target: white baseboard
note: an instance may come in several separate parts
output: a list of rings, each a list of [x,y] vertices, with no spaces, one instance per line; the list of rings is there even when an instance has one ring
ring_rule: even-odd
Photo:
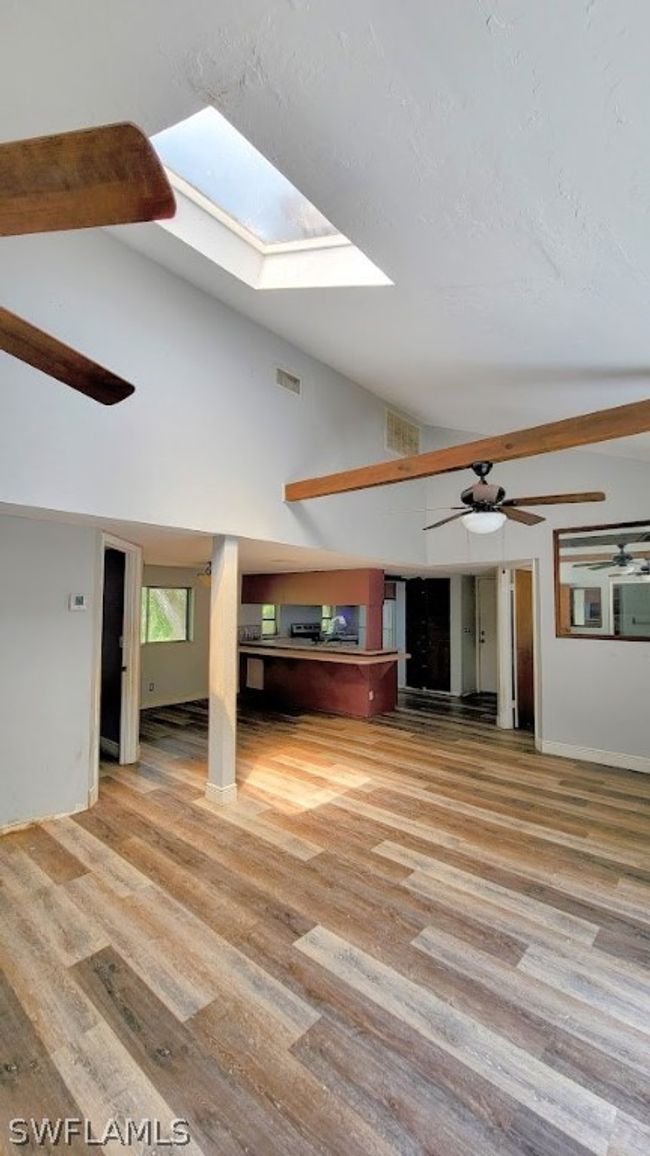
[[[631,770],[643,773],[650,774],[650,757],[641,756],[618,752],[614,752],[589,748],[558,742],[542,740],[538,748],[543,754],[554,755],[575,760],[591,762],[611,767]]]
[[[69,811],[43,815],[37,815],[31,819],[23,820],[18,820],[0,827],[0,837],[6,834],[13,833],[29,828],[35,824],[47,822],[74,815],[82,812],[88,809],[87,804],[79,804]]]
[[[237,796],[237,787],[234,783],[224,787],[221,787],[209,781],[206,785],[205,797],[208,801],[221,806],[230,804],[236,802]]]
[[[161,698],[149,698],[145,701],[141,701],[140,710],[143,711],[156,708],[177,705],[182,705],[186,703],[208,700],[208,690],[191,694],[186,694],[176,697],[165,696]]]

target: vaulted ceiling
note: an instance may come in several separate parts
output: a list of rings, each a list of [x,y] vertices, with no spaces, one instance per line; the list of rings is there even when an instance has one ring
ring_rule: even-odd
[[[647,147],[650,95],[647,47],[650,36],[650,6],[643,0],[488,0],[277,0],[113,0],[5,1],[0,16],[0,140],[128,118],[152,133],[213,102],[323,213],[393,279],[393,288],[261,292],[248,288],[153,224],[130,228],[123,239],[430,424],[492,433],[650,395],[650,152]],[[647,436],[626,447],[635,457],[649,452]]]

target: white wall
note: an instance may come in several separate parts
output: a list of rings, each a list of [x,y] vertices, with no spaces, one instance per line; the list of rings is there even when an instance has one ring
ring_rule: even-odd
[[[479,563],[500,564],[534,558],[539,559],[539,662],[541,673],[542,718],[539,738],[547,751],[568,754],[589,753],[596,760],[650,770],[650,725],[647,706],[650,677],[650,643],[560,638],[555,637],[552,528],[567,528],[648,518],[649,464],[590,452],[568,452],[495,466],[492,477],[504,485],[509,495],[603,489],[607,495],[606,503],[539,508],[548,520],[537,527],[525,527],[511,522],[500,532],[487,536],[471,535],[457,522],[426,535],[429,562],[433,565]],[[457,505],[459,492],[469,482],[466,473],[456,473],[428,481],[428,506]],[[451,433],[447,440],[462,440],[465,435]]]
[[[375,396],[101,231],[3,238],[0,289],[2,303],[134,382],[137,393],[123,404],[106,409],[11,358],[0,355],[3,420],[0,429],[0,502],[327,548],[383,561],[423,561],[424,547],[420,516],[412,507],[423,505],[424,482],[291,506],[283,502],[283,485],[288,480],[384,459],[384,406]],[[274,383],[278,364],[300,375],[304,393],[299,399]]]
[[[0,828],[37,818],[87,807],[94,756],[92,726],[96,647],[98,625],[97,614],[101,612],[100,565],[100,534],[94,528],[43,522],[0,515]],[[69,612],[69,594],[86,593],[89,603],[87,611]]]
[[[192,639],[186,642],[156,643],[143,644],[141,652],[141,707],[172,704],[206,698],[208,694],[209,628],[210,588],[200,583],[197,576],[198,568],[164,567],[146,565],[143,577],[144,585],[166,587],[186,587],[192,589],[193,613]]]
[[[476,615],[474,578],[469,575],[452,575],[450,582],[450,690],[452,695],[460,696],[472,693],[476,690]]]
[[[322,605],[296,605],[285,604],[277,606],[278,635],[283,636],[290,636],[291,625],[298,623],[317,623],[320,629],[322,614]]]

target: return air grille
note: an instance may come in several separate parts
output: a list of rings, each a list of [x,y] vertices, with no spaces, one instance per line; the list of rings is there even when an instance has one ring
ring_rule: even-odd
[[[276,367],[276,384],[297,396],[301,396],[302,386],[301,379],[297,376],[282,368]]]
[[[410,456],[420,453],[420,427],[392,410],[386,410],[385,431],[385,446],[387,450],[402,456]]]

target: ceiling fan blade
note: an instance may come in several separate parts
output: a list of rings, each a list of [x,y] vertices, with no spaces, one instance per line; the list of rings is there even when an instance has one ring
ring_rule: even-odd
[[[4,308],[0,307],[0,349],[104,405],[112,405],[124,400],[134,392],[135,387],[75,350]]]
[[[471,467],[476,462],[496,462],[520,459],[635,435],[650,430],[650,398],[640,401],[509,433],[394,460],[381,462],[328,475],[288,483],[285,487],[285,500],[292,502],[428,477]]]
[[[606,499],[605,493],[601,491],[595,492],[573,493],[550,495],[543,495],[507,499],[500,505],[504,507],[531,506],[591,502],[600,502]]]
[[[173,217],[175,210],[174,195],[160,160],[146,136],[132,123],[120,123],[83,130],[0,144],[0,236],[114,225]]]
[[[534,525],[546,521],[543,517],[512,506],[504,508],[499,506],[500,511],[502,509],[507,518],[528,525]]]
[[[430,525],[423,527],[424,532],[425,531],[437,528],[462,517],[467,513],[471,511],[464,509],[460,513],[456,513],[447,518]]]
[[[614,564],[611,558],[608,561],[600,563],[574,563],[573,565],[578,568],[588,569],[596,571],[597,570],[609,569]]]

